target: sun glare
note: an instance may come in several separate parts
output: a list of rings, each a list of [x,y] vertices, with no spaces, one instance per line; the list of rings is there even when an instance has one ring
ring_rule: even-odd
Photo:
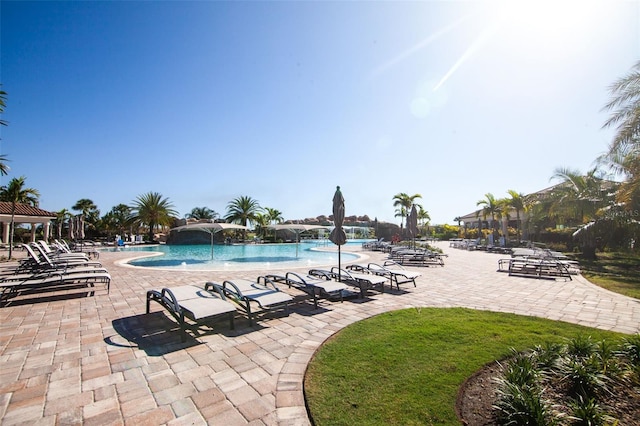
[[[605,2],[598,0],[593,1],[585,0],[541,0],[535,1],[523,0],[501,1],[495,13],[496,23],[508,35],[518,38],[523,41],[556,40],[564,40],[579,36],[581,32],[587,29],[590,22],[598,17],[599,11],[605,6]]]

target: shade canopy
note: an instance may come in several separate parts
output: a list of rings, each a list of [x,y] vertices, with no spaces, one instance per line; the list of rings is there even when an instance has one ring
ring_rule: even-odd
[[[319,225],[301,224],[276,224],[267,226],[268,229],[273,229],[277,231],[280,230],[286,230],[294,232],[296,235],[296,244],[299,244],[299,234],[305,231],[321,229],[329,229],[328,227]],[[296,257],[298,257],[298,246],[296,245]]]
[[[171,231],[183,232],[184,231],[201,231],[205,232],[210,233],[211,237],[211,259],[213,259],[214,235],[216,232],[232,229],[240,229],[244,230],[249,229],[245,226],[231,223],[204,222],[202,223],[193,223],[184,225],[171,229]]]

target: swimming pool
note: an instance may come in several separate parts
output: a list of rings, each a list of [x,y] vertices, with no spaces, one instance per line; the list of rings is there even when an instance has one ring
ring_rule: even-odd
[[[338,260],[337,246],[331,243],[327,244],[314,240],[310,240],[299,243],[271,244],[215,245],[213,251],[213,259],[210,245],[172,245],[134,246],[123,248],[118,248],[119,251],[130,251],[145,256],[126,261],[131,266],[179,270],[222,270],[227,271],[280,269],[306,267],[312,268],[324,266],[328,267],[337,266]],[[351,241],[341,248],[341,261],[345,263],[357,259],[359,255],[348,252],[350,247],[360,247],[363,240]],[[113,251],[114,247],[107,250]]]

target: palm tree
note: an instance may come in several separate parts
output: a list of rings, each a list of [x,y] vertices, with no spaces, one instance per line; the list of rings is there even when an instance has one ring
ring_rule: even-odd
[[[484,221],[489,215],[491,218],[491,227],[494,238],[496,237],[495,222],[496,216],[501,216],[501,206],[499,200],[491,193],[485,193],[485,199],[477,201],[477,206],[483,206],[482,211]]]
[[[236,223],[246,226],[250,222],[254,222],[256,219],[256,214],[262,212],[262,208],[260,206],[258,201],[248,196],[241,196],[228,203],[227,208],[227,212],[225,219],[227,222]],[[242,232],[246,240],[246,229]]]
[[[84,217],[85,221],[90,227],[95,228],[98,221],[100,212],[95,204],[92,200],[88,199],[80,199],[72,206],[72,210],[80,211]]]
[[[516,237],[519,245],[521,237],[521,230],[520,232],[521,225],[520,212],[524,212],[527,210],[526,206],[525,195],[514,190],[507,190],[510,198],[506,199],[508,206],[516,210]]]
[[[398,207],[400,208],[399,212],[401,213],[401,231],[403,227],[404,218],[410,210],[414,204],[418,207],[422,207],[414,201],[418,198],[423,198],[420,194],[409,195],[405,193],[399,193],[393,196],[394,203],[394,207]]]
[[[616,81],[610,88],[612,99],[605,105],[604,109],[614,112],[602,127],[609,127],[616,126],[616,133],[607,153],[604,157],[606,161],[616,173],[622,174],[625,178],[619,190],[617,200],[629,212],[637,212],[640,207],[640,60],[632,68],[631,72],[624,77]]]
[[[566,168],[558,168],[551,179],[558,179],[563,181],[547,196],[550,200],[549,214],[573,225],[583,226],[590,222],[597,222],[604,208],[610,208],[613,204],[613,194],[612,189],[617,185],[601,178],[595,168],[583,175],[579,171]],[[591,231],[580,232],[582,243],[583,256],[595,260],[596,240],[595,232],[599,227],[590,227]]]
[[[431,218],[428,212],[421,206],[419,206],[418,209],[417,214],[417,218],[420,222],[423,229],[428,225],[431,219]]]
[[[0,188],[0,201],[11,202],[11,214],[9,250],[8,258],[12,259],[12,251],[14,239],[15,225],[15,213],[17,204],[28,204],[33,206],[37,206],[40,194],[36,189],[24,187],[25,181],[25,176],[18,178],[13,178],[9,183],[9,184]]]
[[[62,231],[64,223],[69,219],[72,215],[70,211],[66,209],[59,210],[61,211],[56,212],[56,217],[55,221],[56,227],[56,233],[58,240],[62,239]]]
[[[215,220],[219,216],[217,212],[207,207],[194,207],[191,212],[185,215],[185,217],[198,220],[205,219],[211,220]]]
[[[113,207],[107,214],[103,219],[103,222],[106,218],[108,224],[116,230],[121,234],[124,234],[129,226],[131,225],[131,207],[121,203]]]
[[[131,207],[131,218],[132,222],[141,225],[147,225],[149,241],[154,241],[154,233],[156,226],[169,226],[174,218],[178,215],[168,198],[163,198],[162,195],[156,192],[148,192],[148,193],[138,196]]]
[[[265,211],[268,218],[269,222],[270,223],[274,224],[281,223],[284,219],[281,212],[278,210],[274,208],[265,207],[264,210]]]
[[[263,239],[265,236],[266,232],[266,228],[269,224],[270,223],[269,216],[267,213],[261,213],[259,212],[254,215],[254,221],[256,228],[256,233],[262,237]]]

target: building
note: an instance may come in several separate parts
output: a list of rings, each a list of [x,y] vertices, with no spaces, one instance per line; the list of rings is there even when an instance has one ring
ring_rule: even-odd
[[[44,239],[49,239],[51,231],[51,221],[56,218],[56,214],[42,209],[25,204],[16,204],[16,208],[14,216],[14,221],[15,225],[23,224],[27,224],[31,225],[31,241],[35,241],[36,235],[35,231],[38,225],[42,225]],[[2,224],[2,242],[6,244],[9,240],[12,206],[12,202],[0,202],[0,221]]]

